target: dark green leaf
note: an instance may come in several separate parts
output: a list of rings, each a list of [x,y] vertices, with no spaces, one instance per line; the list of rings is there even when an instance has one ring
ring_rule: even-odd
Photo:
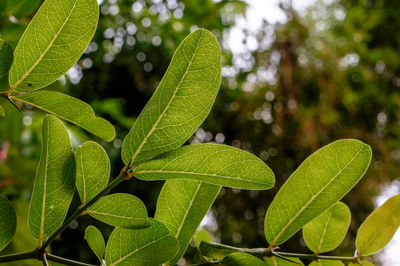
[[[4,196],[0,194],[0,247],[0,251],[4,249],[8,244],[11,240],[15,233],[17,224],[17,221],[15,212],[12,206],[8,200]]]
[[[6,75],[8,72],[11,66],[13,59],[13,51],[10,45],[5,41],[1,39],[0,40],[0,78]]]

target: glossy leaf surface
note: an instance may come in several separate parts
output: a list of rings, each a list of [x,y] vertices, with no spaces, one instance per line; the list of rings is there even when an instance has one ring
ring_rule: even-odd
[[[337,202],[331,207],[315,218],[310,222],[303,227],[303,237],[305,241],[308,248],[317,254],[324,252],[330,251],[338,247],[343,240],[347,232],[349,225],[350,225],[351,215],[349,208],[345,204],[341,202]]]
[[[289,178],[279,191],[268,208],[265,220],[265,232],[267,240],[271,245],[278,245],[284,242],[303,227],[307,223],[312,220],[339,200],[359,181],[366,171],[370,163],[372,152],[369,146],[360,141],[351,139],[344,139],[332,143],[318,150],[306,159]]]
[[[173,235],[178,239],[180,248],[178,253],[176,255],[170,262],[170,264],[176,264],[185,252],[188,245],[196,230],[213,203],[219,192],[222,187],[206,183],[190,180],[167,180],[162,189],[158,199],[155,219],[163,222]]]
[[[100,192],[108,185],[110,174],[111,164],[110,166],[110,161],[106,152],[100,145],[94,142],[90,141],[84,143],[76,149],[75,158],[76,156],[76,184],[79,195],[82,203],[86,203],[90,200]]]
[[[42,147],[39,165],[37,171],[29,209],[29,225],[30,231],[35,238],[39,239],[39,243],[58,229],[64,221],[66,215],[73,196],[75,181],[75,162],[73,150],[67,130],[59,119],[53,116],[47,115],[43,118],[42,131]]]
[[[105,249],[105,242],[102,234],[96,227],[92,226],[88,226],[85,231],[85,239],[91,249],[95,254],[99,260],[101,262],[103,258]]]
[[[124,140],[122,150],[122,157],[125,164],[132,160],[134,164],[149,160],[161,154],[178,148],[190,137],[206,118],[213,104],[221,82],[221,58],[219,45],[213,34],[206,30],[200,29],[190,34],[180,45],[177,49],[167,70],[156,91],[134,124],[131,130]]]
[[[95,115],[90,105],[78,99],[56,91],[38,91],[12,97],[12,99],[23,102],[50,113],[79,126],[91,133],[107,141],[111,141],[115,135],[115,129],[108,121]]]
[[[364,255],[370,255],[375,253],[379,251],[387,245],[394,235],[400,225],[400,194],[397,194],[386,201],[385,203],[370,214],[360,227],[357,233],[356,242],[356,247],[359,254]]]
[[[135,230],[125,229],[118,227],[114,229],[108,241],[106,249],[106,262],[107,266],[120,265],[150,266],[159,265],[168,261],[175,256],[179,249],[179,244],[176,239],[162,223],[156,220],[151,220],[151,226],[144,229]]]
[[[26,29],[17,46],[14,53],[14,61],[10,70],[9,82],[11,87],[16,91],[23,92],[30,91],[42,88],[56,80],[68,71],[78,60],[90,42],[96,30],[99,13],[99,8],[96,0],[46,0],[42,5]]]
[[[145,162],[139,165],[136,169],[135,176],[140,179],[147,180],[180,179],[190,179],[214,184],[223,186],[247,189],[269,189],[274,185],[275,179],[273,172],[262,160],[252,154],[230,146],[214,144],[197,144],[185,146],[179,149],[162,155],[151,161]]]
[[[7,199],[7,198],[0,194],[0,214],[1,212],[0,219],[0,251],[4,249],[8,244],[11,240],[15,233],[17,224],[17,220],[16,215],[14,209],[11,204]]]
[[[0,40],[0,78],[6,75],[11,66],[13,59],[13,51],[10,45],[5,41],[1,39]]]
[[[114,194],[108,195],[101,198],[88,209],[87,212],[89,214],[93,217],[99,220],[114,226],[118,226],[128,228],[141,228],[148,227],[150,224],[148,217],[147,211],[146,207],[142,201],[136,197],[132,195],[124,193],[116,193]]]

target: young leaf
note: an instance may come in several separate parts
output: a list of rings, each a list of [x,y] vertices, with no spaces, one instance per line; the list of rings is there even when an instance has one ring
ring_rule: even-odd
[[[212,238],[208,232],[204,230],[201,230],[197,232],[194,238],[195,243],[197,248],[199,248],[201,241],[210,242],[214,241],[212,239]]]
[[[345,204],[341,202],[337,202],[331,207],[315,218],[310,222],[303,227],[303,235],[305,242],[309,249],[318,254],[324,252],[330,251],[338,247],[343,240],[347,232],[348,228],[350,224],[351,214],[349,208]]]
[[[32,235],[39,240],[39,244],[48,236],[55,232],[63,223],[73,196],[75,180],[75,162],[73,150],[67,130],[59,119],[53,116],[47,115],[43,118],[42,131],[42,147],[39,165],[37,171],[29,209],[29,227]]]
[[[156,220],[150,219],[151,226],[147,228],[138,230],[124,229],[119,227],[115,228],[110,237],[107,244],[105,258],[107,266],[122,265],[149,266],[158,265],[166,262],[175,256],[179,249],[179,243],[162,223]]]
[[[95,115],[90,105],[76,98],[54,91],[38,91],[34,92],[28,93],[22,95],[12,96],[11,99],[23,102],[45,111],[79,126],[91,133],[107,141],[111,141],[115,135],[115,129],[108,121]]]
[[[318,261],[314,261],[308,266],[344,266],[343,262],[342,262],[338,260],[316,260]]]
[[[99,220],[114,226],[118,226],[128,228],[144,228],[150,226],[150,221],[149,223],[146,207],[143,202],[136,197],[132,195],[124,193],[117,193],[108,195],[101,198],[88,209],[87,212],[89,214],[93,217]]]
[[[85,239],[88,243],[88,244],[91,249],[95,254],[101,263],[103,258],[105,249],[105,242],[102,234],[96,227],[92,226],[88,226],[85,231]]]
[[[231,266],[267,266],[268,264],[262,260],[258,258],[246,253],[236,252],[237,253],[232,253],[225,257],[222,261],[223,264]]]
[[[207,117],[217,94],[221,80],[221,58],[219,45],[213,34],[206,30],[200,29],[190,34],[180,45],[174,55],[168,69],[154,94],[136,121],[123,143],[122,150],[122,157],[125,165],[131,160],[135,164],[151,159],[161,154],[178,148],[188,139]]]
[[[5,41],[1,39],[0,40],[0,78],[6,75],[8,72],[11,66],[13,59],[13,51],[10,45]]]
[[[5,117],[5,112],[2,106],[0,106],[0,117]]]
[[[136,167],[134,175],[139,179],[148,180],[179,179],[191,179],[218,185],[246,189],[269,189],[274,185],[275,179],[272,170],[259,158],[247,152],[230,146],[214,144],[197,144],[185,146],[177,150],[161,155],[153,160],[145,162]]]
[[[100,192],[107,186],[109,179],[111,166],[110,165],[110,161],[106,152],[100,145],[94,142],[89,141],[78,147],[75,154],[76,160],[76,184],[79,195],[81,199],[82,204],[86,203],[90,200]]]
[[[364,256],[373,254],[379,251],[387,245],[399,227],[400,225],[400,194],[397,194],[386,201],[385,203],[370,214],[360,227],[357,233],[356,240],[356,247],[359,255],[364,255]]]
[[[289,258],[287,257],[288,260],[285,260],[281,258],[272,256],[270,257],[264,257],[264,260],[268,266],[289,266],[304,265],[301,261],[300,259],[291,257]],[[291,262],[293,261],[297,263],[295,263]]]
[[[0,219],[0,251],[4,249],[8,244],[11,240],[15,233],[16,229],[17,221],[15,212],[12,206],[8,200],[7,199],[7,198],[0,194],[0,214],[1,212]]]
[[[266,237],[271,246],[283,243],[310,221],[327,209],[340,199],[361,179],[368,167],[371,159],[371,150],[369,146],[357,140],[349,139],[344,139],[332,143],[320,149],[307,158],[290,177],[278,192],[268,209],[265,220],[265,231]]]
[[[190,180],[167,180],[162,189],[158,199],[155,217],[158,220],[164,223],[169,230],[179,242],[179,251],[176,255],[169,263],[173,265],[176,264],[183,255],[195,231],[213,203],[221,188],[222,187],[206,183]]]
[[[30,91],[42,88],[56,80],[68,71],[78,60],[86,48],[93,36],[95,32],[99,15],[99,8],[96,0],[46,0],[42,5],[28,26],[20,40],[15,50],[14,57],[14,61],[11,67],[9,79],[11,90],[22,92]]]

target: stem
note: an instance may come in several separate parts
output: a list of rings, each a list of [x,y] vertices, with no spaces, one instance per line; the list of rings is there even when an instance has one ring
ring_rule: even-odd
[[[49,266],[46,255],[46,252],[41,254],[41,259],[43,263],[44,266]]]
[[[88,208],[92,205],[99,199],[127,178],[127,174],[125,168],[121,171],[121,172],[119,176],[116,178],[105,188],[93,198],[88,202],[82,206],[78,207],[78,209],[65,221],[61,227],[57,229],[58,230],[49,237],[47,239],[40,248],[40,252],[44,252],[47,247],[58,235],[60,233],[65,230],[68,226]]]
[[[275,253],[282,256],[288,257],[292,257],[305,259],[314,260],[320,259],[327,260],[337,260],[352,261],[357,260],[360,258],[354,257],[334,256],[320,255],[310,254],[292,253],[282,252],[278,252],[274,251],[273,253]]]
[[[0,256],[0,263],[2,263],[14,261],[29,259],[39,259],[39,255],[37,250],[33,250],[31,251],[14,254],[2,256]]]
[[[68,259],[51,254],[47,254],[47,256],[46,256],[48,260],[60,263],[67,265],[76,266],[96,266],[98,265],[89,264],[76,261]]]

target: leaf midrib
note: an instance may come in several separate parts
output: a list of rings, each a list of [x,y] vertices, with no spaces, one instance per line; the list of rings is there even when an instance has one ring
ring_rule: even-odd
[[[328,225],[330,221],[332,215],[332,211],[330,211],[329,214],[328,219],[327,217],[326,222],[324,228],[324,229],[321,236],[320,242],[316,250],[316,252],[317,256],[320,252],[324,239]]]
[[[281,230],[272,241],[269,246],[273,246],[278,241],[280,237],[285,231],[297,218],[314,200],[317,197],[338,177],[358,156],[360,152],[365,148],[362,146],[355,156],[333,177],[329,181],[326,185],[325,185],[314,195],[311,198],[293,217]]]
[[[179,90],[182,83],[188,73],[194,59],[196,55],[198,49],[200,45],[201,40],[203,36],[204,31],[201,31],[201,34],[199,38],[194,52],[189,62],[184,74],[182,76],[169,101],[165,107],[163,111],[158,118],[148,133],[142,141],[130,161],[133,162],[137,156],[141,151],[143,147],[146,143],[148,139],[154,131],[158,125],[161,120],[164,116]]]
[[[54,37],[46,48],[43,52],[30,68],[25,72],[23,76],[12,85],[9,91],[11,92],[12,91],[16,89],[25,79],[35,68],[40,62],[47,53],[52,46],[55,41],[56,40],[68,21],[71,15],[75,9],[77,4],[78,0],[75,0],[74,4],[70,12],[63,23],[60,28],[56,33]]]
[[[131,220],[146,220],[146,218],[137,218],[126,216],[119,215],[103,212],[96,211],[92,210],[88,209],[90,210],[87,210],[87,213],[99,214],[100,215],[109,216],[113,217],[126,219]]]

